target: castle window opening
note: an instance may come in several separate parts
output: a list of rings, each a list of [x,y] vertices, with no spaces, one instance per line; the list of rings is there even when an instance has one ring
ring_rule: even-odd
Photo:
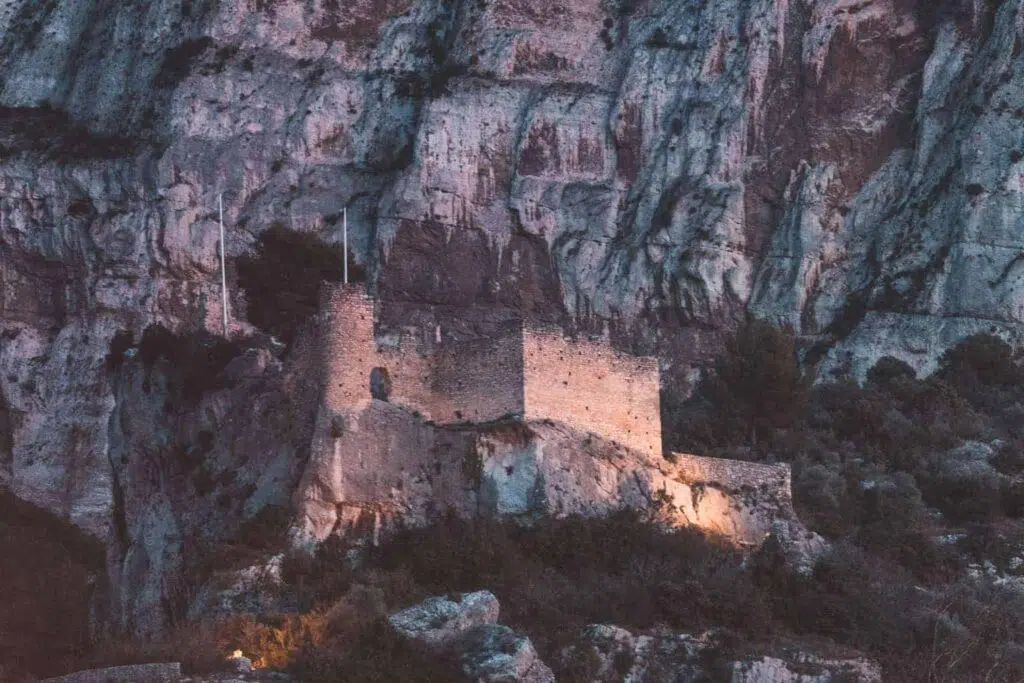
[[[392,384],[390,375],[386,368],[380,367],[374,367],[370,373],[370,390],[372,398],[383,401],[388,401],[392,390]]]

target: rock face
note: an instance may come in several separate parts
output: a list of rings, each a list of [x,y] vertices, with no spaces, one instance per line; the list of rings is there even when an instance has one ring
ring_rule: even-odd
[[[812,574],[818,562],[831,548],[831,544],[823,537],[811,531],[795,520],[780,519],[773,522],[768,536],[759,552],[758,561],[780,562],[789,571],[806,576]]]
[[[302,351],[297,348],[286,365],[275,360],[253,376],[233,376],[229,360],[220,372],[206,365],[206,350],[200,343],[194,355],[180,351],[184,343],[176,339],[166,342],[173,358],[158,356],[144,340],[139,352],[111,372],[109,382],[114,393],[107,434],[110,440],[104,454],[112,481],[110,519],[107,529],[109,597],[99,606],[101,621],[142,634],[158,634],[171,622],[184,618],[199,598],[197,582],[205,578],[201,565],[217,555],[220,542],[237,540],[245,522],[274,506],[287,509],[308,452],[317,385]],[[238,578],[244,583],[279,578],[280,565],[252,570],[252,576]],[[198,397],[196,386],[210,387]],[[62,462],[58,454],[50,454],[57,466]]]
[[[1024,242],[1017,224],[1024,192],[1024,89],[1018,33],[1024,2],[717,0],[693,4],[668,0],[398,0],[224,1],[0,0],[0,484],[104,538],[111,552],[106,620],[120,627],[149,633],[165,626],[180,601],[181,565],[196,542],[226,537],[264,505],[292,494],[310,437],[314,404],[304,391],[318,380],[303,374],[303,351],[246,365],[256,374],[184,408],[168,408],[160,381],[147,395],[142,374],[118,377],[105,362],[116,334],[160,322],[174,332],[219,331],[217,195],[223,192],[229,265],[275,220],[340,241],[339,210],[348,208],[350,243],[394,317],[450,313],[469,303],[587,327],[608,318],[617,344],[661,356],[669,389],[685,392],[687,372],[712,354],[718,338],[744,310],[792,323],[808,343],[807,362],[861,376],[876,357],[891,353],[926,371],[942,349],[969,333],[992,330],[1018,339],[1024,314]],[[201,456],[208,465],[197,492],[155,449],[195,449],[206,430],[215,435]],[[231,274],[233,320],[244,321],[246,302]]]

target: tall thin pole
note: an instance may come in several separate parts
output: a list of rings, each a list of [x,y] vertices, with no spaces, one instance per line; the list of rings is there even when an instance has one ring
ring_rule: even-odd
[[[344,284],[348,285],[348,264],[347,219],[347,207],[343,207],[343,243],[344,253],[343,280]]]
[[[221,273],[222,296],[223,330],[225,338],[228,336],[228,300],[226,284],[225,245],[225,236],[223,220],[223,208],[222,193],[218,195],[220,220],[220,251]]]

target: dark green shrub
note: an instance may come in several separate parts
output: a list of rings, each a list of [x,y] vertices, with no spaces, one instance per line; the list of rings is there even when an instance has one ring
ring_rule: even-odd
[[[529,530],[508,524],[463,522],[453,517],[427,529],[404,531],[372,555],[373,565],[388,570],[405,569],[427,594],[441,594],[453,591],[492,590],[502,602],[503,622],[526,631],[540,650],[553,654],[587,623],[614,623],[625,627],[648,628],[662,622],[683,631],[724,624],[746,632],[760,631],[769,617],[767,604],[752,583],[749,574],[741,571],[742,555],[729,546],[692,528],[667,535],[632,513],[624,512],[608,518],[548,520]]]
[[[947,519],[954,523],[977,522],[991,520],[1003,512],[1002,489],[1000,481],[995,474],[959,477],[947,476],[938,476],[931,479],[925,486],[925,497],[929,504],[940,510]]]
[[[282,569],[283,579],[295,588],[300,603],[305,609],[325,608],[336,601],[348,591],[352,584],[354,574],[349,553],[352,547],[337,535],[331,535],[318,546],[312,557],[300,554],[295,554],[288,556]]]
[[[900,471],[884,483],[864,491],[860,501],[862,512],[859,526],[854,537],[861,547],[907,570],[921,581],[932,582],[947,578],[956,568],[954,558],[938,546],[934,539],[937,532],[914,478]]]
[[[774,613],[794,632],[829,637],[838,642],[879,655],[907,656],[921,646],[928,634],[923,628],[926,623],[918,618],[924,606],[923,599],[914,591],[912,582],[897,566],[876,560],[850,545],[840,545],[820,562],[812,577],[776,576],[760,579],[774,602]]]
[[[776,327],[764,321],[751,319],[740,326],[736,333],[727,340],[723,357],[717,365],[715,376],[709,384],[709,397],[723,414],[737,418],[749,426],[751,438],[756,443],[758,432],[791,426],[804,415],[807,405],[809,383],[804,377],[796,356],[795,340],[791,329]]]
[[[1024,518],[1024,481],[1020,480],[1004,482],[1001,493],[1002,511],[1009,517],[1016,519]]]
[[[286,343],[291,343],[298,328],[318,311],[320,283],[324,281],[337,282],[342,279],[344,254],[342,246],[325,243],[315,235],[291,230],[280,223],[276,223],[259,235],[254,253],[240,257],[237,261],[239,284],[246,294],[248,305],[248,317],[250,322]],[[349,258],[349,278],[351,282],[365,282],[365,270],[353,261],[350,253]]]
[[[951,382],[958,387],[970,387],[976,383],[986,386],[996,386],[1020,383],[1020,370],[1014,361],[1012,347],[996,335],[981,333],[966,338],[942,354],[939,360],[939,376]]]
[[[269,505],[264,507],[253,517],[246,521],[231,540],[217,544],[209,554],[209,570],[235,570],[250,566],[263,561],[286,545],[286,533],[292,517],[291,509],[281,506]],[[234,474],[230,471],[224,474]]]
[[[112,159],[130,156],[138,149],[141,140],[122,136],[100,135],[72,122],[65,112],[46,106],[36,107],[0,107],[0,137],[5,138],[3,146],[10,155],[20,151],[31,151],[67,163],[75,163],[92,159]]]
[[[458,663],[454,658],[429,651],[424,647],[403,639],[388,624],[383,618],[364,627],[355,642],[335,643],[328,642],[321,646],[309,645],[300,650],[291,670],[306,683],[332,683],[339,680],[348,683],[378,683],[382,681],[398,681],[413,683],[450,683],[464,678]]]
[[[899,359],[890,356],[886,356],[879,359],[869,370],[867,374],[868,383],[884,387],[889,386],[892,382],[905,381],[911,381],[916,379],[916,371],[907,363]]]

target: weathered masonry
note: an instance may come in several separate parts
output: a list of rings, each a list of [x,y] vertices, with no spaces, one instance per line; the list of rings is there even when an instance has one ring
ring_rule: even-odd
[[[446,341],[438,330],[413,330],[388,343],[380,343],[375,335],[375,303],[357,286],[330,286],[325,292],[324,311],[327,336],[328,387],[324,403],[332,411],[341,412],[368,405],[375,397],[403,406],[436,423],[484,423],[515,416],[525,420],[551,419],[651,455],[661,455],[660,377],[657,359],[619,354],[605,341],[569,340],[559,332],[533,328],[522,322],[510,323],[490,338],[470,341]]]
[[[657,360],[619,353],[604,339],[569,339],[559,330],[537,328],[514,318],[480,318],[478,327],[451,323],[454,331],[444,332],[433,314],[399,329],[379,322],[383,310],[357,286],[333,285],[324,288],[320,317],[326,365],[325,388],[311,462],[297,496],[302,519],[295,536],[317,541],[358,528],[385,529],[392,519],[425,525],[441,509],[464,516],[491,515],[528,519],[536,515],[604,515],[624,507],[660,511],[672,524],[693,526],[715,532],[741,544],[759,545],[777,520],[793,518],[789,467],[674,454],[663,458],[660,417],[660,374]]]

